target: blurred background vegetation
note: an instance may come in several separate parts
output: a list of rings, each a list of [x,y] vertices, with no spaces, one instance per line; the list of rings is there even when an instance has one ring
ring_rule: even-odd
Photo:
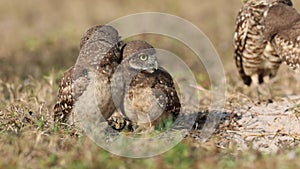
[[[13,112],[5,124],[12,124],[13,128],[17,126],[12,119],[19,116],[18,112],[39,112],[42,117],[50,116],[56,96],[58,82],[64,70],[71,66],[75,63],[79,50],[79,42],[81,37],[89,27],[100,24],[104,24],[123,16],[135,13],[151,11],[169,13],[186,19],[194,24],[206,34],[219,53],[227,76],[229,90],[242,85],[236,71],[233,56],[232,40],[235,17],[242,4],[240,0],[157,0],[148,1],[136,0],[74,0],[70,1],[64,0],[0,0],[0,35],[1,39],[0,52],[0,92],[0,104],[1,119],[9,113]],[[201,145],[186,141],[180,144],[170,151],[160,156],[143,160],[126,159],[112,155],[95,145],[83,136],[74,138],[67,132],[58,133],[53,132],[51,138],[46,134],[44,120],[40,117],[38,122],[33,122],[36,126],[24,128],[25,124],[21,123],[21,127],[17,127],[16,132],[12,135],[4,131],[3,120],[0,127],[2,135],[0,139],[1,143],[0,154],[0,168],[51,168],[140,168],[144,166],[149,168],[250,168],[254,166],[266,168],[270,167],[287,168],[300,166],[297,160],[290,161],[288,155],[272,156],[266,156],[257,152],[243,152],[239,153],[230,150],[222,151],[218,150],[209,143]],[[196,70],[198,65],[193,65],[193,60],[189,60],[191,53],[188,48],[177,48],[177,42],[167,43],[169,39],[157,42],[153,36],[148,40],[155,45],[160,45],[184,58]],[[300,88],[290,91],[289,86],[295,82],[291,80],[283,83],[277,87],[286,88],[285,94],[293,93]],[[294,0],[294,6],[300,11],[300,2]],[[200,81],[204,81],[204,87],[209,85],[203,80],[199,74]],[[27,128],[30,132],[24,133]]]
[[[74,64],[78,55],[80,38],[88,28],[94,25],[107,23],[122,16],[139,12],[153,11],[170,13],[188,20],[194,24],[200,29],[209,37],[221,56],[224,63],[232,63],[232,39],[235,16],[242,3],[238,0],[230,2],[224,1],[192,0],[185,2],[177,0],[155,1],[150,2],[130,0],[116,0],[112,1],[96,0],[80,1],[82,0],[66,1],[53,0],[51,1],[40,1],[36,0],[20,1],[13,0],[11,1],[1,1],[0,4],[0,38],[1,36],[0,57],[1,70],[0,77],[3,79],[8,79],[12,76],[17,76],[23,78],[29,76],[39,77],[49,73],[52,70],[64,70]],[[176,48],[169,45],[169,50],[176,50]]]

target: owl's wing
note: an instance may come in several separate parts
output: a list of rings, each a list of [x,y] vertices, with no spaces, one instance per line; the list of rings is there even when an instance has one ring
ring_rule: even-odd
[[[74,67],[73,66],[70,68],[64,73],[59,85],[59,89],[57,99],[58,99],[54,107],[54,120],[57,121],[61,121],[66,122],[66,116],[68,116],[71,112],[74,101],[74,97],[72,93],[72,83],[73,73]]]
[[[82,70],[77,70],[75,74],[74,73],[75,68],[72,66],[64,73],[63,77],[60,82],[58,94],[57,99],[58,97],[58,99],[54,107],[54,120],[56,121],[67,122],[73,108],[73,105],[75,101],[75,98],[79,97],[85,89],[86,89],[88,80],[87,76],[87,72],[86,69],[83,69],[78,67],[77,69],[81,69]],[[75,83],[78,87],[74,92],[74,85]]]
[[[250,85],[252,80],[250,76],[246,75],[243,65],[243,56],[246,49],[245,49],[247,44],[246,43],[248,38],[249,28],[253,27],[249,24],[251,24],[250,20],[251,18],[251,13],[247,8],[243,7],[244,8],[241,8],[238,14],[236,19],[234,37],[233,41],[234,53],[234,57],[236,62],[236,66],[238,69],[238,71],[242,79],[246,85]]]
[[[290,68],[295,69],[299,67],[300,65],[300,22],[290,29],[284,31],[275,35],[271,42],[274,47],[276,51],[279,55],[283,62],[285,62]],[[294,37],[291,37],[291,35],[294,35]]]
[[[157,98],[159,98],[159,102],[165,102],[166,105],[165,110],[166,111],[173,115],[173,117],[177,118],[179,114],[181,106],[179,98],[177,92],[175,88],[175,85],[172,78],[170,74],[162,68],[160,68],[155,72],[156,76],[156,80],[158,83],[153,87],[156,89],[163,91],[167,99],[158,97],[157,95]]]

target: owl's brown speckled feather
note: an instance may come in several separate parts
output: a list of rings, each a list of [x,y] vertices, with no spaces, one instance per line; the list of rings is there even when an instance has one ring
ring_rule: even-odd
[[[113,97],[124,116],[132,121],[133,124],[136,124],[136,128],[139,130],[149,129],[155,127],[164,122],[168,119],[175,120],[180,111],[181,105],[175,87],[173,80],[170,74],[162,68],[159,69],[155,49],[149,44],[147,42],[138,40],[139,41],[131,41],[127,43],[123,49],[123,58],[122,62],[114,75],[112,83]]]
[[[64,74],[59,87],[58,100],[54,108],[54,120],[65,123],[73,123],[76,121],[74,113],[74,104],[80,104],[81,95],[85,92],[90,81],[89,77],[89,73],[92,72],[96,74],[95,87],[96,87],[95,92],[100,104],[98,105],[105,119],[109,118],[115,109],[114,105],[111,98],[110,89],[110,79],[114,71],[114,70],[121,61],[120,47],[122,42],[119,42],[119,36],[117,31],[113,27],[100,25],[90,28],[82,38],[80,44],[80,53],[76,65],[68,69]],[[86,111],[78,109],[80,111]]]
[[[278,4],[283,4],[288,6],[292,6],[292,2],[289,0],[247,0],[247,1],[240,10],[236,19],[235,31],[234,36],[234,56],[236,61],[236,65],[238,69],[240,75],[243,80],[244,84],[249,85],[252,83],[256,86],[264,81],[264,77],[271,78],[275,76],[281,63],[281,60],[271,44],[267,40],[264,35],[265,31],[265,16],[271,6]]]

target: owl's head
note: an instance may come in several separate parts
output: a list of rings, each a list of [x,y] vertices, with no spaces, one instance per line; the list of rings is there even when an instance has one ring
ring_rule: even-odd
[[[295,36],[288,31],[281,31],[292,27],[293,24],[298,22],[300,20],[300,16],[295,8],[282,4],[281,4],[270,7],[265,20],[265,30],[264,34],[266,39],[269,41],[277,34],[280,32],[280,34],[285,34],[285,36],[290,37],[291,37]]]
[[[148,43],[144,41],[139,40],[135,40],[129,42],[124,45],[122,55],[123,53],[123,64],[128,68],[136,70],[141,71],[143,70],[151,73],[152,72],[157,69],[158,69],[158,62],[156,54],[156,50]]]
[[[293,4],[291,0],[279,0],[279,3],[282,3],[289,6],[293,6]]]
[[[273,4],[281,4],[279,3],[284,4],[289,6],[293,6],[293,4],[291,0],[267,0],[268,3]]]
[[[243,3],[246,3],[254,5],[260,5],[262,3],[273,4],[277,4],[281,3],[289,6],[293,6],[293,4],[291,0],[242,0]]]
[[[113,45],[117,42],[119,41],[120,37],[117,30],[111,26],[107,25],[99,25],[89,28],[81,39],[80,45],[80,49],[87,43],[88,43],[101,40],[105,41],[105,42],[110,44]]]

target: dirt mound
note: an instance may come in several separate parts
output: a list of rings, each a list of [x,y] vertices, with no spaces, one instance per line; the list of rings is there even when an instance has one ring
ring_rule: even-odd
[[[241,101],[240,107],[233,108],[232,114],[219,126],[218,133],[221,139],[218,144],[223,147],[229,147],[232,145],[237,145],[240,150],[243,150],[251,148],[268,153],[276,153],[279,149],[290,148],[299,145],[300,137],[300,117],[299,119],[300,111],[300,96],[290,96],[292,97],[287,97],[276,100],[273,103],[249,104],[246,99]]]

